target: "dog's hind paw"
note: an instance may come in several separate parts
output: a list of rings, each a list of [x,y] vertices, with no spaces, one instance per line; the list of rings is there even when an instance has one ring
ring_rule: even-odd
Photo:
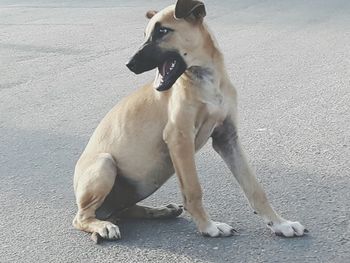
[[[289,237],[302,236],[306,233],[308,233],[308,230],[302,225],[298,222],[294,222],[286,220],[281,221],[283,222],[273,223],[275,222],[270,222],[267,224],[270,229],[278,236]]]
[[[201,234],[206,237],[228,237],[234,235],[234,233],[237,231],[234,229],[229,225],[225,223],[210,221],[206,228],[205,228],[202,230],[200,230]]]
[[[105,221],[101,222],[101,227],[99,228],[97,232],[92,233],[91,238],[96,244],[99,244],[103,239],[112,240],[117,240],[121,238],[119,227],[109,222]]]
[[[166,208],[169,209],[169,213],[168,217],[171,218],[175,218],[181,215],[183,211],[183,210],[182,206],[179,206],[175,204],[170,203],[172,204],[167,205]]]

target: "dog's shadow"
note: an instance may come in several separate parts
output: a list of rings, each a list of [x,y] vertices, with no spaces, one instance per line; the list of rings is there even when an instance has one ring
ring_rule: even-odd
[[[302,249],[304,254],[309,250],[313,242],[312,234],[299,238],[283,238],[275,236],[268,230],[262,227],[253,229],[237,229],[238,233],[234,236],[230,237],[210,238],[201,236],[196,230],[195,225],[188,215],[182,215],[176,219],[156,220],[138,220],[120,221],[118,224],[122,234],[122,239],[117,241],[103,241],[100,245],[109,249],[124,247],[128,248],[132,250],[136,249],[157,255],[158,252],[162,256],[166,256],[176,258],[180,261],[185,260],[192,262],[231,262],[235,259],[249,258],[249,262],[260,262],[259,260],[272,262],[270,256],[272,254],[288,254],[297,249]],[[260,238],[256,238],[257,234]]]

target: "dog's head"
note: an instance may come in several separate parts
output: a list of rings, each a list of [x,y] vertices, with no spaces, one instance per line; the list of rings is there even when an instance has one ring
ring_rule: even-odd
[[[139,74],[157,68],[158,70],[156,79],[153,86],[159,91],[169,90],[179,77],[189,68],[193,66],[201,66],[201,60],[208,52],[208,48],[206,44],[208,41],[208,33],[203,24],[203,19],[206,14],[205,6],[202,2],[193,0],[178,0],[176,5],[170,6],[159,12],[153,11],[149,11],[146,15],[150,20],[145,31],[145,42],[127,64],[128,68],[135,73]]]

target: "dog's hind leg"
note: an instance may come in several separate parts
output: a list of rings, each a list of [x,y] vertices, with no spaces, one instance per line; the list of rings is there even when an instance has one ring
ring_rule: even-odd
[[[118,216],[121,218],[128,218],[149,219],[166,219],[175,218],[179,216],[183,211],[183,209],[177,205],[173,204],[169,204],[169,205],[162,207],[152,207],[140,205],[135,205],[125,210],[120,214]]]
[[[78,211],[73,221],[73,226],[80,230],[92,233],[96,237],[100,236],[105,239],[119,239],[121,236],[118,226],[115,225],[108,221],[102,221],[97,219],[95,214],[96,210],[100,207],[113,186],[117,175],[117,167],[111,155],[106,153],[103,153],[98,156],[93,164],[85,170],[83,174],[76,178],[75,190],[76,200],[78,207]]]

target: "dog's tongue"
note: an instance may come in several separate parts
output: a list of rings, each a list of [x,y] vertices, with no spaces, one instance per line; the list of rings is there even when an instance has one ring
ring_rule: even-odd
[[[172,64],[172,60],[167,60],[163,65],[161,73],[163,77],[168,73],[170,72]]]
[[[154,86],[157,88],[158,88],[162,85],[164,81],[166,81],[169,74],[175,68],[177,61],[173,59],[168,59],[170,60],[167,60],[162,64],[158,66],[157,74],[154,82]]]
[[[174,69],[174,67],[175,64],[173,64],[177,62],[171,59],[170,59],[166,61],[165,61],[161,67],[159,69],[160,74],[164,77],[166,75],[172,70]]]

